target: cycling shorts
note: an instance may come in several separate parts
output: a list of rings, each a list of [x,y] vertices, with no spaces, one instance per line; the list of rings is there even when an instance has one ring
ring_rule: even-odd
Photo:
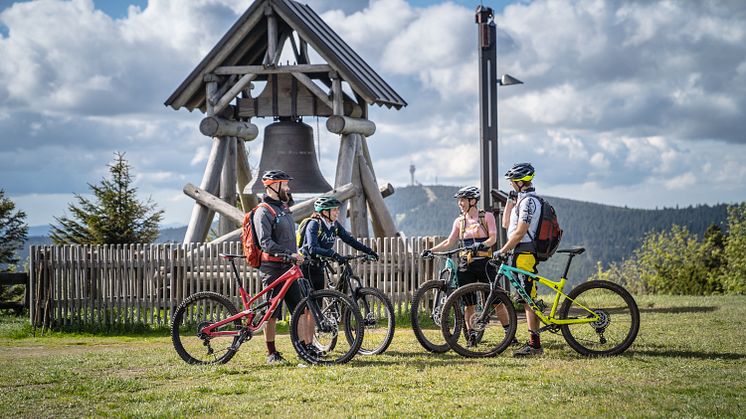
[[[536,267],[537,263],[534,254],[525,252],[523,253],[514,254],[511,261],[511,266],[533,273],[538,273]],[[517,274],[518,278],[523,288],[532,299],[535,299],[537,294],[536,286],[533,279],[529,276],[521,274]],[[526,303],[519,296],[518,301],[520,303]]]

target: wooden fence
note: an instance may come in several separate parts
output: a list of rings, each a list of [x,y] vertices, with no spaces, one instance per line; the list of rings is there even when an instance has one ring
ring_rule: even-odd
[[[237,286],[229,263],[218,256],[221,253],[241,253],[240,243],[231,242],[216,244],[156,244],[77,246],[32,246],[30,250],[30,318],[33,324],[40,327],[91,325],[105,326],[142,324],[167,326],[175,309],[186,296],[199,291],[214,291],[230,297],[237,307],[241,306]],[[383,238],[362,240],[381,255],[380,261],[371,263],[355,262],[353,268],[367,286],[375,287],[385,292],[391,299],[398,315],[405,313],[413,293],[422,282],[432,278],[439,267],[437,262],[421,260],[417,255],[442,239],[435,237],[412,238]],[[243,287],[252,295],[262,289],[258,271],[238,260],[238,265]],[[338,243],[337,251],[343,254],[352,254],[355,250]]]

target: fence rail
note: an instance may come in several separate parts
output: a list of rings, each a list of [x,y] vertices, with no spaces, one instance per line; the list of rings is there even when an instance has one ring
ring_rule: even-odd
[[[172,314],[180,302],[190,294],[201,291],[213,291],[226,295],[240,308],[238,289],[229,264],[217,256],[221,253],[241,253],[240,243],[228,242],[217,244],[150,244],[82,246],[32,246],[30,250],[29,287],[30,302],[29,311],[31,322],[40,327],[87,325],[126,325],[130,324],[169,325]],[[413,293],[422,282],[432,278],[439,267],[418,257],[421,251],[432,246],[442,238],[435,237],[397,238],[362,239],[381,255],[380,261],[371,263],[355,262],[353,267],[365,285],[378,288],[390,297],[398,314],[404,314]],[[258,271],[243,263],[238,263],[242,286],[252,295],[262,289]],[[353,254],[354,250],[343,244],[338,244],[337,251],[343,254]]]

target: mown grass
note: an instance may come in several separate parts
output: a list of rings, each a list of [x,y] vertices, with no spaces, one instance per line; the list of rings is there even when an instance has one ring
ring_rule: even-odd
[[[746,331],[741,324],[746,313],[746,297],[655,297],[638,297],[643,322],[636,342],[624,355],[610,358],[585,358],[572,351],[559,336],[544,335],[545,356],[534,359],[515,359],[506,353],[492,359],[464,359],[452,353],[433,355],[421,349],[409,328],[398,328],[394,342],[385,355],[355,358],[350,364],[331,367],[300,367],[286,334],[279,337],[277,345],[291,363],[283,366],[267,366],[261,336],[245,344],[233,360],[224,366],[200,367],[186,365],[173,351],[169,338],[162,334],[104,336],[54,333],[43,337],[29,337],[24,323],[2,318],[0,329],[0,417],[159,416],[311,416],[318,417],[363,416],[372,417],[419,416],[660,417],[744,417],[746,385]]]

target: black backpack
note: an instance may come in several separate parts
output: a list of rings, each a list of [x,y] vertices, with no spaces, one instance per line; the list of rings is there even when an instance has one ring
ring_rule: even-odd
[[[558,247],[564,231],[560,228],[555,210],[549,202],[539,196],[533,195],[528,195],[539,200],[541,204],[541,209],[537,229],[533,237],[528,233],[532,240],[536,255],[537,261],[546,261],[554,254]],[[519,209],[520,200],[515,206]],[[526,195],[521,201],[527,197]]]

